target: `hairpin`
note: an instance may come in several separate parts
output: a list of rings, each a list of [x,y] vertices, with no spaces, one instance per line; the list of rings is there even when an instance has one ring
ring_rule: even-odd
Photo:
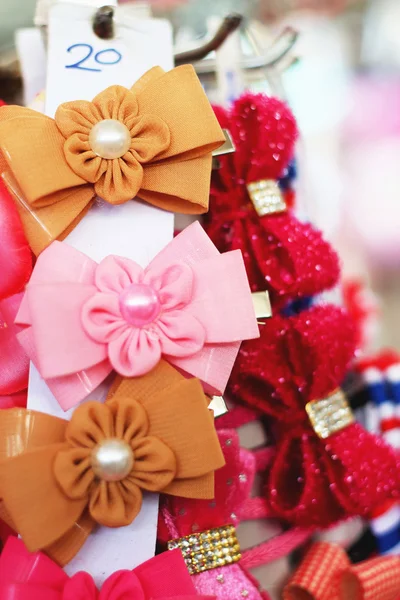
[[[364,561],[355,565],[351,564],[344,550],[338,545],[320,542],[312,545],[298,568],[285,588],[283,594],[283,600],[301,600],[305,598],[313,600],[398,600],[400,580],[400,561],[398,557],[377,558]]]
[[[109,527],[120,527],[130,524],[141,510],[142,490],[196,498],[212,498],[214,494],[214,471],[225,464],[204,393],[198,380],[186,379],[163,360],[150,374],[137,379],[118,379],[111,389],[106,403],[88,402],[81,405],[74,411],[70,422],[42,413],[29,410],[15,409],[0,411],[0,496],[3,501],[2,516],[21,536],[30,551],[44,550],[61,565],[69,562],[83,544],[96,524]]]
[[[278,180],[285,172],[294,154],[294,145],[298,134],[294,116],[286,105],[279,100],[260,94],[246,93],[233,104],[230,112],[216,106],[215,111],[221,126],[229,130],[236,148],[235,153],[220,157],[220,168],[213,173],[209,211],[205,218],[205,229],[221,252],[238,248],[242,250],[252,291],[268,289],[273,303],[281,305],[287,300],[303,296],[311,296],[336,284],[339,274],[338,257],[329,244],[322,239],[322,235],[309,224],[304,224],[291,214],[287,207],[292,198],[285,199],[291,191],[284,183],[279,186]]]
[[[29,358],[17,340],[17,328],[14,323],[15,318],[20,306],[22,298],[22,293],[11,296],[0,301],[0,408],[6,407],[10,405],[14,405],[14,402],[21,403],[21,393],[27,388],[29,371]]]
[[[262,326],[259,340],[243,343],[230,380],[228,393],[234,400],[253,406],[271,418],[271,431],[276,441],[276,452],[267,476],[266,493],[271,512],[282,519],[300,526],[326,526],[347,515],[365,515],[386,500],[399,495],[399,478],[395,453],[381,439],[367,432],[355,421],[345,396],[340,387],[355,351],[355,337],[351,321],[342,309],[329,305],[315,307],[292,318],[274,317]]]
[[[0,177],[0,267],[1,271],[0,286],[0,301],[23,290],[24,286],[28,281],[32,271],[32,254],[24,234],[21,221],[16,208],[12,197]]]
[[[0,558],[0,600],[10,600],[18,595],[19,600],[65,600],[69,599],[80,600],[122,600],[122,598],[134,598],[138,600],[166,600],[170,598],[176,600],[214,600],[198,595],[188,574],[183,560],[179,552],[163,553],[143,563],[131,571],[119,571],[110,576],[103,584],[100,593],[90,573],[80,572],[70,577],[56,564],[41,552],[28,553],[22,541],[17,539],[9,539]]]
[[[171,364],[203,381],[207,392],[223,393],[242,339],[257,337],[259,333],[251,295],[240,251],[220,254],[196,221],[170,242],[144,270],[132,260],[110,255],[98,264],[65,243],[54,242],[38,259],[18,317],[18,323],[28,326],[18,337],[62,407],[66,410],[88,395],[114,369],[123,376],[134,377],[150,371],[163,355]]]
[[[0,171],[5,170],[10,187],[15,179],[29,208],[20,212],[28,240],[35,254],[40,253],[51,241],[67,234],[85,214],[96,195],[112,204],[121,204],[137,196],[143,200],[167,210],[196,214],[206,212],[208,205],[212,151],[224,143],[225,139],[192,66],[184,65],[166,73],[159,67],[152,68],[129,90],[120,86],[109,87],[90,102],[80,100],[60,105],[53,119],[27,108],[6,105],[0,109],[0,149],[2,153]]]

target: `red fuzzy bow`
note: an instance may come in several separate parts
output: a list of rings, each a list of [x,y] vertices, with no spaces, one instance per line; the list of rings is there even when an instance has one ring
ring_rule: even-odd
[[[212,597],[198,596],[179,552],[167,552],[147,561],[132,571],[120,571],[115,573],[105,581],[99,592],[91,575],[81,572],[69,578],[64,571],[45,555],[40,553],[29,553],[21,540],[10,537],[0,558],[0,600],[71,600],[126,600],[131,597],[137,600],[195,600],[201,598],[205,600],[212,600]]]
[[[160,541],[166,542],[174,538],[182,538],[186,536],[200,535],[205,532],[231,524],[238,524],[249,500],[256,469],[255,455],[240,447],[237,432],[230,430],[222,430],[218,433],[226,464],[215,473],[215,498],[211,501],[176,498],[165,498],[160,515],[158,533]],[[268,594],[259,590],[259,585],[239,561],[219,567],[205,570],[193,576],[194,585],[199,593],[213,595],[219,600],[231,600],[242,595],[249,600],[269,600]],[[196,547],[197,540],[192,539],[192,547],[182,548],[183,555]],[[209,547],[210,554],[218,552]],[[202,554],[204,561],[208,558]]]
[[[232,374],[229,391],[234,399],[255,407],[272,418],[272,429],[277,440],[276,454],[271,466],[266,487],[267,498],[272,512],[285,520],[303,526],[326,526],[347,515],[365,515],[389,497],[398,496],[399,482],[395,454],[381,439],[368,433],[359,425],[353,422],[322,440],[315,432],[305,409],[307,403],[328,398],[342,383],[355,349],[355,337],[351,321],[342,309],[332,306],[313,308],[289,319],[278,317],[269,320],[261,329],[261,338],[243,344]]]
[[[211,190],[210,210],[206,217],[205,227],[208,234],[220,251],[239,249],[243,252],[247,273],[253,291],[268,289],[274,303],[305,296],[313,295],[336,284],[339,274],[338,258],[332,248],[322,238],[321,234],[310,225],[302,223],[287,211],[259,217],[252,203],[247,186],[259,182],[271,182],[280,193],[275,181],[283,175],[294,152],[294,146],[298,133],[294,117],[288,107],[279,100],[259,94],[246,93],[235,102],[230,112],[218,107],[214,109],[222,127],[230,130],[236,149],[235,153],[220,157],[221,167],[214,172]]]

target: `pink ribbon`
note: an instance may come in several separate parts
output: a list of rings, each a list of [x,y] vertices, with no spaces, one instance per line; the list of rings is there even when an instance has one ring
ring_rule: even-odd
[[[91,575],[81,572],[69,578],[63,570],[44,554],[28,552],[22,541],[16,538],[9,538],[0,558],[0,600],[159,600],[169,599],[180,600],[194,600],[198,598],[205,600],[212,600],[211,597],[198,597],[179,551],[163,553],[147,561],[132,571],[119,571],[110,576],[104,583],[99,592]]]
[[[130,259],[110,255],[99,264],[66,244],[55,242],[40,255],[29,284],[16,322],[27,327],[19,334],[19,339],[63,409],[67,410],[84,398],[103,381],[113,369],[126,378],[139,376],[151,370],[162,356],[184,373],[200,378],[208,392],[223,393],[242,340],[258,337],[259,333],[241,252],[235,251],[220,254],[199,224],[195,221],[160,252],[144,270]]]
[[[8,408],[17,404],[23,403],[26,396],[24,391],[27,387],[29,370],[29,359],[25,352],[17,340],[17,328],[14,324],[14,320],[21,304],[22,294],[17,294],[0,301],[0,408]]]

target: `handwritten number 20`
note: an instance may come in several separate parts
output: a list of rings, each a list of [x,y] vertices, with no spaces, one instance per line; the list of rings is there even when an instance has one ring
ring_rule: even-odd
[[[71,45],[67,50],[69,53],[78,48],[85,48],[87,52],[81,59],[74,63],[69,65],[65,65],[65,68],[74,68],[87,71],[97,72],[101,72],[102,69],[88,66],[83,66],[84,63],[90,59],[94,51],[91,45],[84,43],[82,43]],[[119,63],[123,56],[116,50],[112,48],[106,49],[97,52],[93,57],[95,62],[100,65],[113,65]],[[115,59],[110,61],[110,57]],[[109,60],[106,59],[108,55]]]

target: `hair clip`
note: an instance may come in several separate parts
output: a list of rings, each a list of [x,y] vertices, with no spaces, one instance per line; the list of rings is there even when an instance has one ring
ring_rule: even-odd
[[[15,401],[19,404],[21,403],[21,393],[27,388],[29,372],[29,358],[17,340],[17,328],[14,321],[22,300],[22,294],[19,293],[0,301],[0,408],[7,407]]]
[[[159,67],[152,68],[129,90],[120,86],[111,86],[97,96],[90,102],[80,100],[60,105],[53,119],[27,108],[12,106],[2,107],[0,111],[0,148],[1,152],[0,171],[5,170],[17,181],[29,210],[21,210],[21,215],[28,240],[35,254],[40,253],[50,242],[67,234],[82,218],[96,196],[112,204],[121,204],[137,196],[143,200],[166,210],[195,214],[206,212],[208,205],[212,151],[226,141],[192,66],[184,65],[166,73]]]
[[[208,393],[223,393],[242,340],[257,337],[259,333],[251,295],[240,251],[220,255],[198,222],[194,222],[174,239],[143,269],[132,260],[114,256],[107,257],[99,264],[65,243],[55,242],[39,257],[17,319],[18,323],[27,326],[18,337],[64,411],[76,404],[100,384],[112,370],[126,377],[135,377],[150,371],[163,356],[172,364],[185,372],[202,380]]]
[[[339,545],[321,542],[312,545],[284,590],[283,595],[283,600],[301,600],[305,599],[314,600],[398,600],[400,580],[400,559],[396,557],[376,558],[367,560],[355,565],[351,564],[344,550]]]
[[[21,292],[28,281],[32,271],[32,254],[24,234],[21,221],[16,207],[12,198],[4,183],[0,177],[0,267],[1,271],[0,286],[0,300]]]
[[[355,337],[351,321],[342,309],[329,305],[315,307],[292,318],[274,317],[262,326],[259,340],[243,343],[231,377],[227,393],[233,400],[251,405],[272,418],[271,431],[276,441],[276,452],[267,476],[266,493],[271,512],[282,519],[303,527],[326,526],[348,515],[365,515],[389,498],[399,497],[399,478],[395,453],[381,439],[367,432],[355,421],[340,386],[355,352]]]
[[[107,403],[87,402],[75,409],[70,422],[43,413],[20,409],[0,410],[0,427],[3,434],[0,440],[0,495],[4,504],[2,513],[9,516],[8,521],[21,536],[29,551],[44,550],[61,565],[68,563],[81,547],[96,524],[108,527],[122,527],[131,523],[139,513],[142,501],[142,490],[196,498],[212,498],[214,494],[214,471],[224,465],[224,460],[202,388],[198,380],[185,378],[164,361],[149,374],[137,379],[118,379],[109,393]]]
[[[19,600],[31,600],[35,599],[48,600],[65,600],[69,598],[76,600],[116,600],[129,597],[139,600],[165,600],[169,598],[187,600],[214,600],[198,595],[188,574],[183,560],[179,552],[166,552],[148,560],[131,571],[119,571],[110,576],[104,583],[99,591],[90,573],[80,572],[70,577],[56,564],[50,558],[39,552],[29,554],[22,541],[14,538],[8,540],[0,558],[0,600],[8,600],[18,595]]]
[[[213,173],[209,211],[205,218],[205,229],[221,252],[238,248],[242,250],[252,291],[263,290],[267,287],[274,305],[281,305],[290,299],[305,296],[311,296],[335,285],[339,276],[338,257],[329,244],[323,240],[322,235],[309,224],[302,223],[287,210],[290,204],[292,191],[285,181],[279,186],[279,178],[284,176],[294,154],[294,145],[298,134],[295,119],[287,105],[277,99],[260,94],[246,93],[234,103],[230,112],[216,106],[215,111],[221,126],[229,130],[236,148],[235,153],[220,158],[221,168]]]
[[[226,465],[215,473],[215,495],[211,501],[164,497],[160,513],[158,533],[159,540],[168,544],[169,550],[180,549],[197,591],[203,594],[211,595],[221,600],[245,597],[249,600],[259,600],[269,597],[260,591],[260,585],[241,565],[241,552],[235,529],[239,523],[249,501],[256,470],[256,458],[250,451],[240,448],[238,436],[235,431],[220,430],[218,434]]]

